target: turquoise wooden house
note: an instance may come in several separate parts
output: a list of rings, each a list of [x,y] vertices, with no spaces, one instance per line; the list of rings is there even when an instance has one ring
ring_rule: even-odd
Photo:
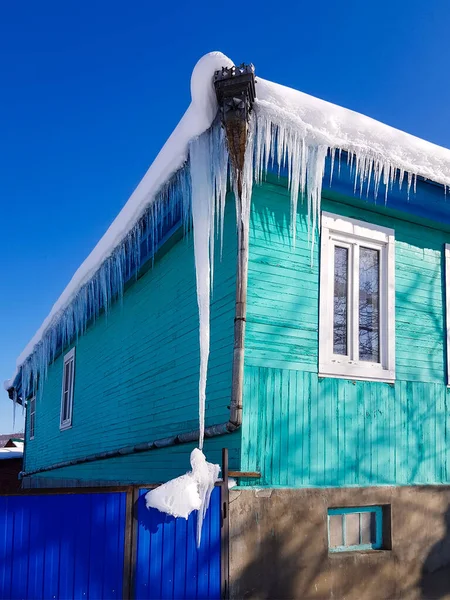
[[[232,595],[237,598],[360,598],[433,597],[447,586],[450,556],[445,543],[450,492],[449,300],[450,270],[450,152],[364,116],[256,77],[251,66],[236,67],[219,52],[201,58],[191,77],[192,104],[120,215],[79,270],[18,362],[17,373],[5,384],[11,399],[27,406],[24,487],[162,482],[189,470],[189,453],[197,444],[207,356],[205,453],[209,461],[220,462],[220,449],[229,448],[231,469],[252,475],[238,479],[230,506]]]

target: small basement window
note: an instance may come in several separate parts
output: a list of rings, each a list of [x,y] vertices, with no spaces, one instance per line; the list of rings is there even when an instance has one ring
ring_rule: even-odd
[[[72,423],[73,402],[74,382],[74,371],[75,349],[74,348],[64,356],[64,360],[62,384],[61,406],[60,425],[60,429],[65,429],[71,427]]]
[[[37,398],[33,397],[30,399],[29,406],[29,438],[30,440],[34,439],[35,433],[35,419],[36,403],[36,399]]]
[[[368,506],[364,507],[340,508],[332,508],[328,509],[328,547],[330,552],[360,551],[363,550],[375,550],[383,548],[383,510],[381,506]]]

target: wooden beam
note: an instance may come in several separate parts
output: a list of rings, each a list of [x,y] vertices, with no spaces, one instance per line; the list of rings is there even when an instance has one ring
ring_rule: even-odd
[[[228,476],[232,478],[260,478],[262,473],[258,472],[253,472],[233,471],[228,471]]]

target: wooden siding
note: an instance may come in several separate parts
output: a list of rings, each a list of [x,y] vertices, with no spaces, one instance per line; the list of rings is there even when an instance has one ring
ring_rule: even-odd
[[[32,479],[42,478],[46,480],[44,487],[49,487],[50,479],[60,480],[54,485],[65,487],[61,484],[61,480],[75,480],[99,482],[113,481],[115,485],[124,484],[161,483],[185,473],[190,469],[189,455],[196,445],[190,443],[173,446],[130,455],[86,463],[58,469],[34,475]],[[239,464],[239,433],[234,433],[205,440],[205,451],[210,461],[221,464],[221,454],[223,446],[230,448],[230,456],[235,466]]]
[[[387,208],[370,204],[363,208],[324,199],[323,210],[396,229],[396,381],[394,385],[380,383],[318,377],[319,244],[317,240],[313,252],[308,241],[305,207],[300,207],[296,246],[292,247],[289,226],[289,196],[285,187],[268,183],[254,190],[251,228],[244,405],[244,424],[242,434],[242,470],[261,471],[263,479],[257,484],[297,486],[365,485],[449,482],[446,445],[450,428],[448,392],[445,382],[445,327],[443,273],[443,243],[450,241],[450,234],[391,216]]]
[[[193,430],[198,428],[198,374],[199,370],[198,313],[195,282],[193,239],[189,234],[159,256],[153,267],[127,289],[122,300],[116,303],[76,343],[75,380],[72,427],[64,431],[59,429],[62,373],[62,355],[51,365],[42,392],[37,395],[35,438],[30,440],[27,426],[26,470],[32,470],[62,461]],[[211,351],[207,393],[206,425],[224,422],[229,419],[235,298],[236,239],[233,203],[228,202],[222,260],[218,257],[215,267],[214,288],[211,311]],[[177,448],[153,451],[47,472],[44,476],[105,479],[148,482],[164,480],[188,470],[190,446],[184,445]],[[230,447],[232,464],[238,467],[239,433],[206,442],[206,449],[211,448],[213,460],[220,460],[220,448],[225,444]]]

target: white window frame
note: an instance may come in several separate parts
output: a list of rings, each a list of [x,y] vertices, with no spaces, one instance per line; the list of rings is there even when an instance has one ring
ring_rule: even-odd
[[[445,287],[446,309],[446,328],[447,362],[447,386],[450,386],[450,244],[445,243]]]
[[[361,221],[323,212],[321,232],[319,342],[319,376],[326,377],[393,382],[395,378],[395,233],[393,229],[377,226]],[[358,360],[359,344],[359,325],[358,321],[359,285],[352,282],[359,282],[359,252],[353,252],[357,245],[380,250],[380,263],[379,294],[380,308],[379,341],[380,363]],[[348,320],[348,356],[333,354],[334,309],[334,249],[336,245],[350,248]]]
[[[29,401],[29,440],[33,440],[35,436],[36,404],[36,398],[34,395]]]
[[[73,348],[64,356],[62,378],[61,406],[60,419],[60,430],[69,429],[72,425],[73,404],[75,371],[75,348]],[[66,365],[72,361],[72,377],[69,383],[68,396],[68,409],[67,411],[68,417],[64,420],[64,411],[65,379]]]

